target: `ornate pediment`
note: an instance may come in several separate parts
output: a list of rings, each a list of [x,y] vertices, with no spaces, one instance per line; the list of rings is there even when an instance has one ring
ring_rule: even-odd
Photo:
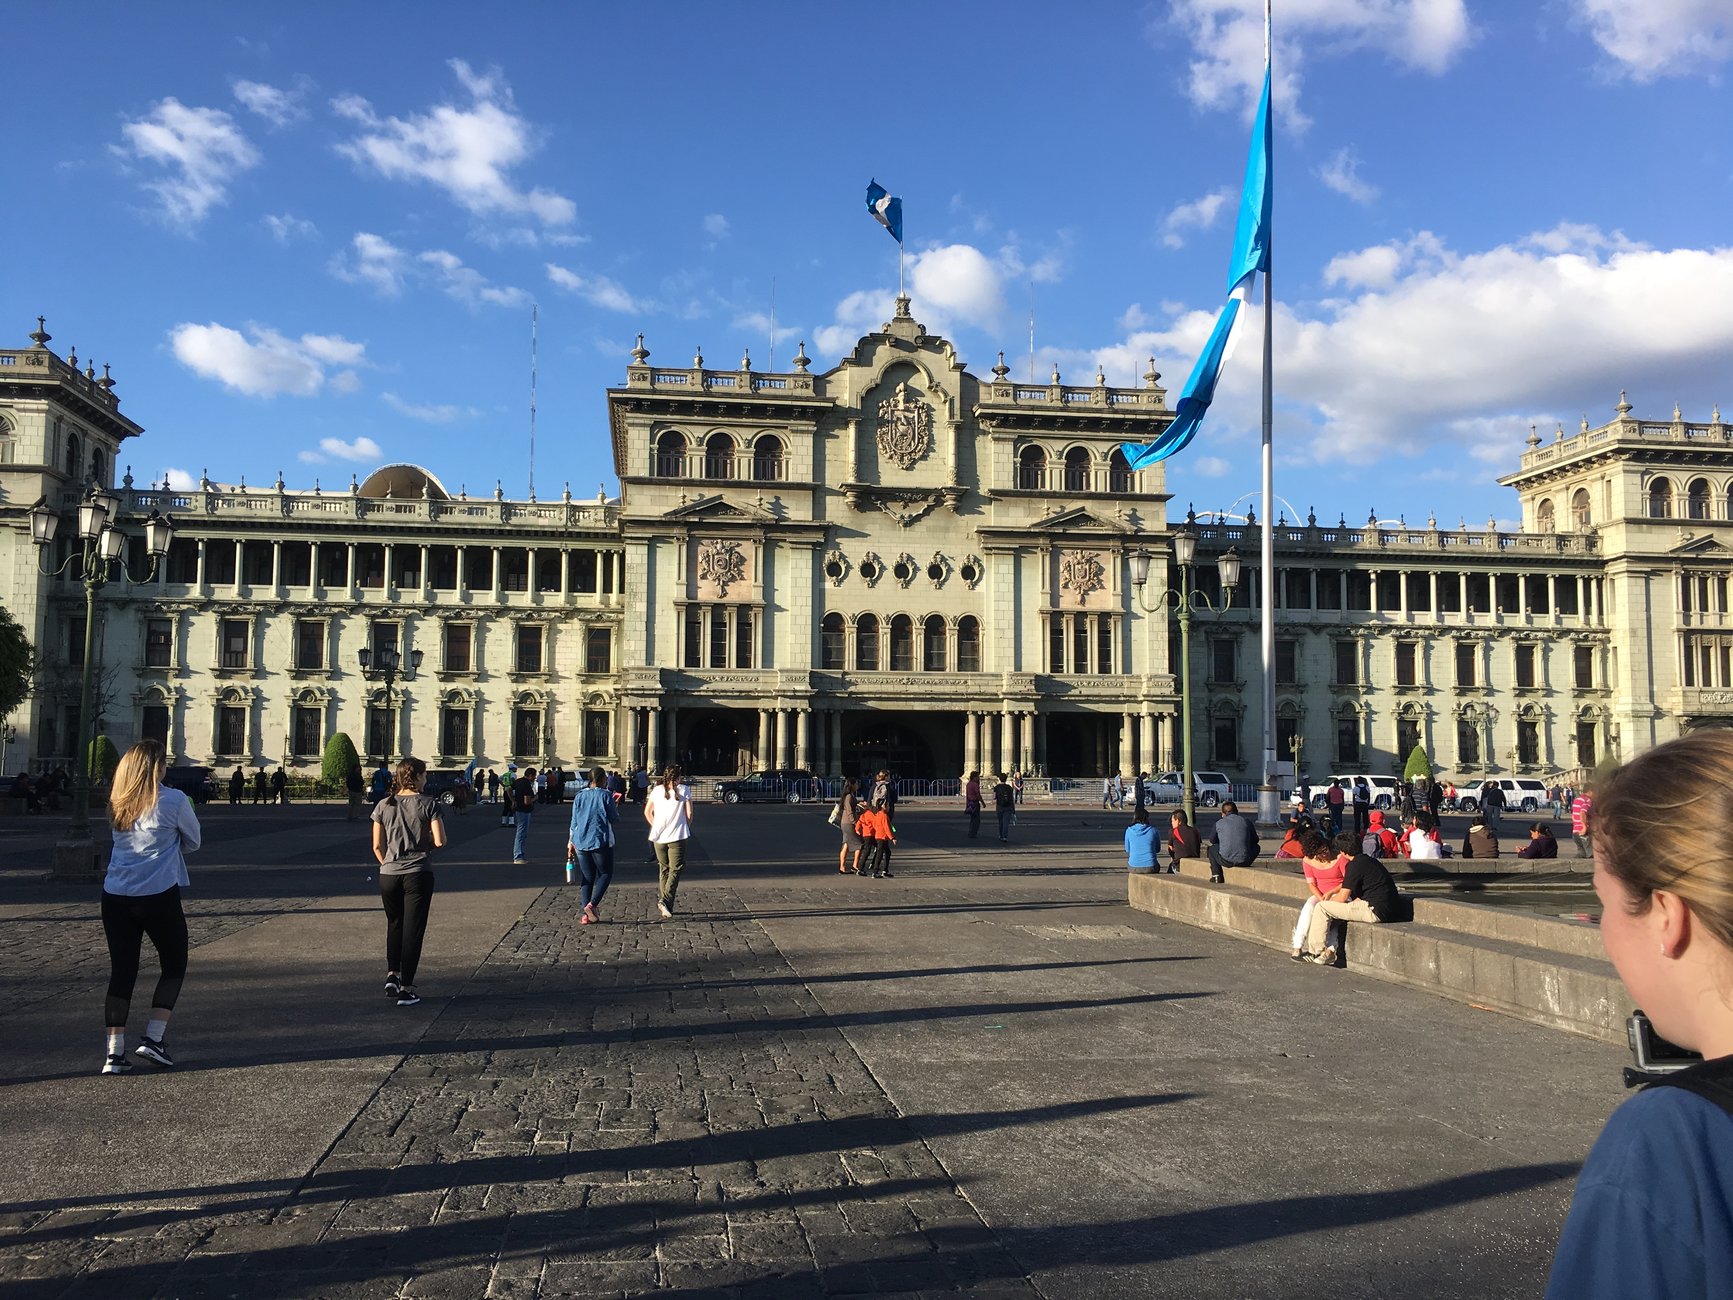
[[[1705,534],[1686,537],[1680,544],[1672,548],[1671,554],[1685,556],[1700,556],[1721,559],[1733,559],[1733,551],[1713,535]]]
[[[1060,511],[1036,522],[1031,527],[1032,531],[1054,533],[1100,530],[1127,536],[1135,535],[1140,531],[1122,519],[1102,516],[1082,507],[1076,507]]]
[[[729,500],[717,493],[689,502],[684,502],[666,512],[663,517],[672,520],[716,522],[762,523],[775,523],[778,517],[771,511],[759,505]]]
[[[862,513],[876,511],[887,514],[905,528],[942,505],[946,505],[954,512],[958,511],[966,489],[955,485],[936,488],[901,488],[849,483],[843,485],[846,500],[852,509]]]

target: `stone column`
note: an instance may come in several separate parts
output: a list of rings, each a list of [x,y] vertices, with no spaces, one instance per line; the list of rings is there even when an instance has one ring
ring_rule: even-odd
[[[1121,714],[1122,732],[1122,739],[1116,766],[1121,771],[1132,765],[1135,748],[1135,739],[1133,715],[1128,709]]]
[[[281,560],[282,542],[275,539],[272,543],[272,570],[271,585],[273,589],[280,589],[282,582],[282,569]]]
[[[1007,707],[1000,713],[1000,719],[996,770],[1004,770],[1008,773],[1013,764],[1014,747],[1013,740],[1013,726],[1012,715]]]
[[[563,598],[570,590],[570,562],[571,554],[569,550],[562,549],[560,556],[560,594]]]
[[[978,769],[978,757],[976,746],[975,716],[971,711],[964,714],[963,733],[963,773]]]
[[[759,723],[756,747],[757,765],[760,770],[771,767],[770,746],[771,711],[762,708],[758,711]]]
[[[1033,712],[1020,713],[1020,769],[1027,775],[1032,774],[1034,761],[1034,720],[1035,716]]]
[[[646,710],[647,748],[647,768],[653,774],[658,772],[665,766],[660,719],[661,711],[658,707],[652,706]]]
[[[830,751],[830,759],[833,774],[845,774],[842,738],[843,713],[841,709],[833,709],[830,716],[832,736]]]
[[[775,767],[791,766],[785,761],[789,749],[790,733],[790,723],[789,710],[777,709],[774,716],[774,732],[773,749],[770,766]]]
[[[206,580],[206,539],[200,537],[196,542],[196,553],[197,551],[195,582],[200,588],[204,587]]]
[[[418,585],[424,596],[431,586],[431,578],[429,565],[430,555],[430,547],[423,544],[420,548],[420,567],[418,573]]]
[[[491,594],[495,604],[499,601],[501,592],[502,564],[502,548],[496,545],[492,550]]]
[[[1146,707],[1141,719],[1141,748],[1140,763],[1137,770],[1153,772],[1156,766],[1156,720]]]
[[[801,708],[796,715],[796,756],[793,767],[809,770],[813,767],[809,739],[810,708]]]

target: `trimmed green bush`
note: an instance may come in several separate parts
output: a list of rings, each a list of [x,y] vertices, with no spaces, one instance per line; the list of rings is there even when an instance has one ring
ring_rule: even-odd
[[[1410,782],[1420,778],[1430,778],[1433,772],[1431,763],[1423,747],[1416,745],[1406,761],[1403,774],[1404,780]]]
[[[323,752],[320,779],[321,783],[332,790],[345,792],[347,776],[352,767],[360,766],[359,756],[352,742],[346,733],[338,732],[331,737]]]
[[[93,782],[99,785],[109,784],[118,765],[120,755],[109,736],[101,735],[91,740],[88,756],[87,773]]]

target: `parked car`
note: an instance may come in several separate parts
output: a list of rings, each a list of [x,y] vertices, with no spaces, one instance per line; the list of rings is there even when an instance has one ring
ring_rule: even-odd
[[[752,773],[744,777],[718,782],[717,798],[726,805],[745,802],[783,802],[795,804],[818,797],[818,788],[809,769],[772,769]]]
[[[459,768],[430,769],[427,774],[423,793],[436,798],[444,806],[462,808],[470,806],[475,802],[475,794],[464,769]]]
[[[1332,775],[1313,787],[1312,808],[1320,811],[1328,807],[1327,791],[1330,781],[1337,781],[1343,786],[1345,806],[1351,808],[1354,782],[1364,779],[1370,788],[1372,808],[1387,810],[1400,804],[1402,793],[1402,784],[1396,777],[1354,773]]]
[[[1226,773],[1196,770],[1193,774],[1197,802],[1206,807],[1214,807],[1232,798],[1231,787]],[[1146,797],[1150,802],[1162,804],[1183,804],[1183,785],[1182,774],[1175,772],[1163,772],[1145,784]]]
[[[180,791],[188,796],[197,806],[220,796],[220,790],[217,776],[213,768],[206,766],[171,766],[166,769],[163,784]]]
[[[1547,785],[1538,779],[1492,778],[1488,779],[1465,781],[1458,784],[1458,809],[1471,814],[1480,809],[1482,800],[1481,791],[1489,781],[1500,786],[1504,795],[1504,810],[1513,813],[1532,813],[1547,802]]]

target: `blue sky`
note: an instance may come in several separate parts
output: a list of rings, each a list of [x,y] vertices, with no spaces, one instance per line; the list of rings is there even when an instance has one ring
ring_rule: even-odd
[[[769,364],[773,281],[779,369],[801,339],[821,369],[890,313],[897,249],[864,210],[871,177],[903,198],[915,312],[984,376],[1000,350],[1026,375],[1033,304],[1038,375],[1133,384],[1152,354],[1175,396],[1219,308],[1261,55],[1261,5],[1240,0],[1178,0],[1065,11],[1031,3],[874,10],[803,4],[721,6],[513,5],[488,14],[454,4],[179,6],[170,24],[133,5],[91,4],[70,31],[39,26],[14,32],[8,262],[0,298],[17,346],[44,313],[57,351],[112,364],[124,409],[148,431],[126,454],[136,477],[337,485],[385,460],[413,460],[473,494],[528,489],[529,307],[541,313],[537,493],[614,491],[603,388],[618,383],[639,330],[658,363]],[[1303,513],[1510,520],[1516,498],[1491,480],[1514,466],[1529,426],[1604,422],[1625,387],[1641,414],[1733,412],[1733,249],[1730,244],[1733,0],[1303,0],[1277,0],[1275,215],[1277,492]],[[1177,513],[1247,501],[1257,482],[1257,334],[1244,335],[1199,440],[1167,464]]]

